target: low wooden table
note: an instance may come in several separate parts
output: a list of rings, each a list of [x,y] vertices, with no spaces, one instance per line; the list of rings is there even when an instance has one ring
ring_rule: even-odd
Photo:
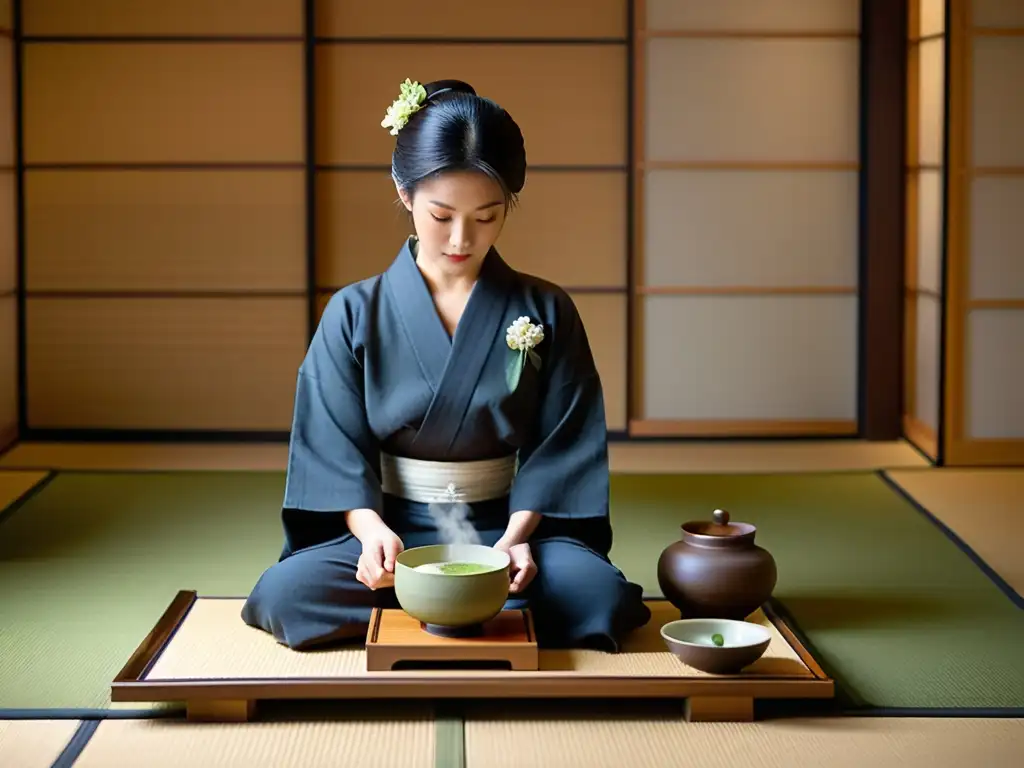
[[[663,624],[678,617],[678,612],[664,600],[647,601],[653,615],[649,623],[626,638],[622,651],[616,654],[585,650],[540,650],[531,669],[372,669],[374,649],[358,643],[313,651],[292,651],[264,632],[245,625],[240,616],[243,598],[202,598],[192,591],[182,591],[174,598],[160,620],[112,682],[111,695],[113,702],[185,702],[190,720],[246,720],[252,718],[259,700],[311,699],[622,698],[674,698],[685,700],[688,720],[752,721],[754,699],[831,699],[834,695],[834,684],[784,621],[768,606],[747,619],[771,627],[773,641],[763,657],[737,675],[712,675],[687,667],[666,649],[658,633]]]

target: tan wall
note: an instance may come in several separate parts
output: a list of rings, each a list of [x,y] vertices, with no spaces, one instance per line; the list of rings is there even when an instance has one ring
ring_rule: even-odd
[[[18,422],[17,286],[16,251],[17,240],[16,207],[14,68],[13,22],[11,1],[0,2],[0,450],[17,438]]]
[[[403,78],[460,77],[507,106],[524,128],[532,170],[522,201],[500,244],[512,264],[566,285],[581,308],[605,383],[610,427],[639,433],[718,434],[843,433],[856,431],[858,12],[857,0],[717,0],[636,0],[635,83],[630,88],[627,0],[521,1],[491,13],[479,4],[449,2],[444,13],[415,0],[379,4],[332,0],[316,3],[316,199],[305,200],[302,1],[282,0],[208,3],[203,0],[35,0],[24,5],[27,36],[281,36],[276,41],[25,43],[25,108],[28,419],[32,427],[275,430],[289,425],[295,369],[307,341],[306,205],[315,206],[317,258],[313,283],[318,307],[334,288],[385,268],[407,230],[386,169],[392,139],[378,124]],[[630,158],[637,176],[634,198],[627,196]],[[637,114],[629,147],[631,105]],[[632,211],[635,240],[627,242]]]

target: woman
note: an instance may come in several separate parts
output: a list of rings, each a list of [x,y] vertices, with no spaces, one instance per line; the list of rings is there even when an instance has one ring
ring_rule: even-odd
[[[364,639],[372,605],[394,606],[393,573],[395,558],[403,549],[463,537],[507,551],[512,563],[509,608],[530,605],[540,647],[587,647],[616,652],[624,634],[646,623],[650,616],[639,588],[610,563],[609,476],[603,391],[581,319],[570,297],[556,285],[512,270],[493,247],[526,179],[523,134],[507,112],[460,81],[441,81],[424,86],[408,81],[382,123],[397,138],[391,168],[399,196],[416,226],[387,272],[340,289],[330,300],[298,374],[283,512],[285,544],[280,560],[261,575],[242,611],[245,622],[268,631],[290,648],[304,649],[343,639]],[[465,521],[439,519],[435,509],[469,509]],[[465,504],[448,507],[432,503],[446,490]]]

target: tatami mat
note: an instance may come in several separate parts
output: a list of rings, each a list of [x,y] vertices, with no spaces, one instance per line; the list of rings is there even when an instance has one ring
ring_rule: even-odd
[[[617,475],[613,479],[614,561],[651,596],[659,594],[655,563],[665,546],[678,539],[680,522],[707,518],[717,506],[758,527],[757,541],[775,556],[780,574],[775,595],[805,634],[848,704],[888,707],[1021,707],[1024,661],[1019,649],[1024,616],[960,550],[874,473],[846,474]],[[0,706],[13,709],[109,707],[110,682],[180,589],[194,589],[201,595],[244,596],[280,551],[280,472],[60,473],[0,527],[0,615],[11,618],[0,634]]]
[[[921,766],[1007,768],[1021,765],[1024,752],[1024,721],[1007,719],[829,718],[761,721],[754,723],[688,723],[668,712],[659,715],[583,714],[571,719],[551,708],[521,714],[510,707],[490,708],[470,714],[465,725],[466,768],[667,768],[678,765],[708,768],[826,766],[830,768],[873,768]]]
[[[980,556],[982,560],[1020,595],[1024,596],[1024,557],[1021,553],[1024,540],[1024,469],[944,469],[888,471],[889,477]]]
[[[19,499],[44,480],[49,474],[45,471],[6,471],[0,470],[0,512]]]
[[[72,738],[79,725],[78,720],[0,720],[0,766],[12,768],[49,768],[59,756]]]
[[[905,441],[878,443],[855,440],[819,441],[628,443],[611,443],[610,450],[612,471],[619,473],[731,473],[857,471],[928,466],[926,460]],[[164,470],[194,471],[283,470],[286,466],[287,446],[283,444],[129,444],[107,443],[24,443],[16,446],[0,459],[0,468],[127,471]]]
[[[435,723],[432,711],[422,706],[418,712],[407,712],[408,708],[398,704],[398,713],[391,717],[353,713],[344,719],[294,722],[259,722],[239,724],[215,724],[161,720],[107,720],[102,722],[76,762],[75,768],[189,768],[196,767],[241,768],[435,768]]]

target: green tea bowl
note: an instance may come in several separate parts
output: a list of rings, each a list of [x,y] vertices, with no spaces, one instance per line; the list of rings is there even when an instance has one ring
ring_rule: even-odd
[[[510,559],[507,553],[495,548],[477,544],[441,544],[413,548],[403,551],[396,559],[394,578],[395,595],[400,606],[409,615],[425,624],[427,630],[439,634],[473,634],[479,631],[482,625],[500,612],[508,598],[510,582]]]
[[[765,626],[747,621],[711,618],[697,618],[671,621],[661,627],[660,634],[668,649],[686,665],[711,674],[734,674],[757,661],[767,650],[771,637],[770,630]],[[721,644],[715,643],[716,638]]]

